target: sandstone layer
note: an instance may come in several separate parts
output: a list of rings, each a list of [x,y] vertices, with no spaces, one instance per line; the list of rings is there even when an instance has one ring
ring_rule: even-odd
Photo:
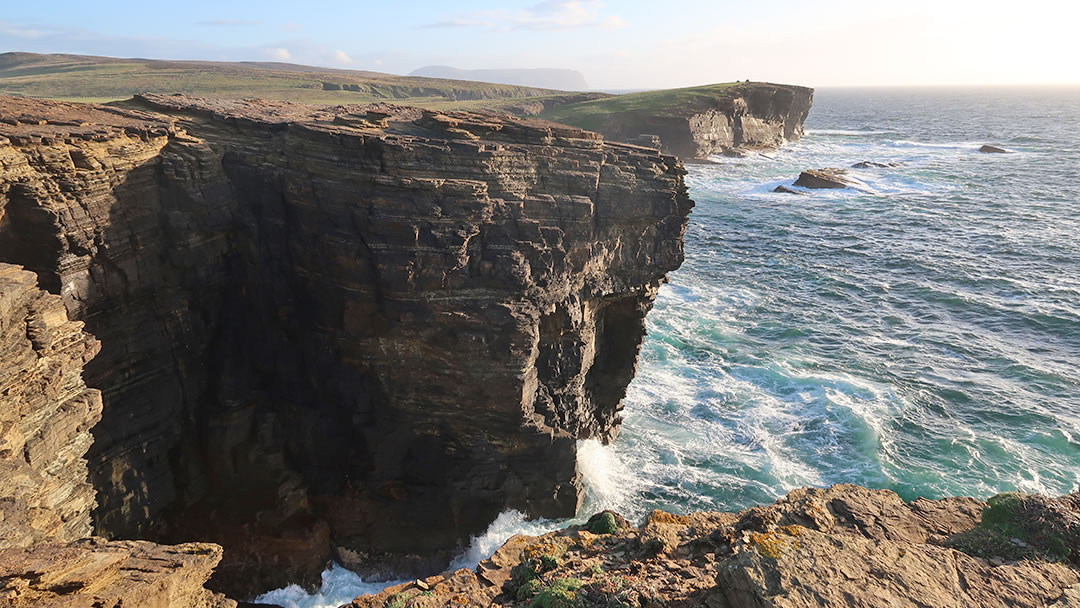
[[[38,289],[35,275],[14,265],[0,264],[0,607],[49,606],[79,607],[124,606],[129,608],[177,606],[228,608],[236,604],[202,587],[221,556],[220,546],[203,544],[167,547],[147,542],[109,542],[89,538],[94,497],[84,456],[92,441],[90,430],[102,415],[101,392],[87,387],[82,378],[83,367],[98,351],[100,343],[83,330],[83,323],[70,321],[60,297]]]
[[[0,548],[26,547],[45,541],[68,542],[91,534],[91,510],[94,504],[94,490],[87,480],[87,464],[84,456],[92,441],[89,430],[100,418],[102,409],[101,392],[87,387],[82,378],[83,365],[99,351],[100,343],[83,331],[83,323],[70,321],[59,297],[38,289],[35,275],[12,265],[0,264],[0,451]]]
[[[221,546],[205,543],[191,543],[173,546],[164,546],[145,541],[106,541],[97,537],[63,545],[45,544],[26,549],[0,549],[0,606],[14,608],[32,607],[81,608],[123,607],[130,608],[236,608],[236,602],[202,587],[221,557]]]
[[[854,607],[941,608],[984,607],[1063,608],[1080,606],[1080,494],[1056,499],[1008,496],[991,506],[973,499],[916,500],[907,504],[892,492],[842,485],[826,489],[798,489],[775,503],[736,513],[699,513],[683,516],[654,511],[638,529],[611,512],[600,513],[585,526],[574,526],[538,537],[516,536],[475,570],[461,570],[393,587],[377,595],[356,597],[351,608],[430,608],[454,606],[527,606],[547,608],[651,607],[770,608]],[[1004,544],[970,541],[974,533],[998,535]],[[1038,536],[1047,527],[1059,533],[1055,540]],[[1071,550],[1054,553],[1059,542]],[[1013,554],[1017,549],[1035,551],[1023,556]]]
[[[311,107],[271,102],[221,102],[173,96],[145,96],[122,108],[0,98],[0,260],[23,264],[102,342],[101,354],[86,366],[87,383],[103,391],[104,408],[88,455],[90,479],[97,491],[96,531],[112,537],[221,542],[226,555],[212,584],[241,596],[289,582],[314,581],[333,552],[356,567],[375,558],[404,570],[433,571],[506,507],[545,517],[572,515],[580,501],[574,442],[588,436],[610,441],[618,431],[620,401],[633,374],[646,314],[665,275],[682,263],[682,237],[690,208],[679,162],[652,149],[606,142],[597,134],[542,122],[466,113],[438,113],[388,106]]]

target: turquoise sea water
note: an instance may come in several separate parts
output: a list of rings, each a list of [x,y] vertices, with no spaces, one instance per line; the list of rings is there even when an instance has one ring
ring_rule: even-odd
[[[894,490],[905,498],[971,495],[984,498],[1002,490],[1067,493],[1080,484],[1080,141],[1080,88],[1055,89],[819,91],[804,140],[771,154],[690,167],[689,186],[696,203],[686,240],[686,262],[663,289],[651,316],[638,375],[630,387],[622,435],[612,447],[586,446],[585,458],[596,458],[592,500],[635,514],[656,506],[676,511],[740,508],[772,500],[794,487],[848,482]],[[770,192],[777,184],[790,184],[805,167],[846,167],[863,160],[901,163],[896,168],[850,170],[869,190],[816,191],[805,196]],[[976,153],[983,142],[1003,145],[1009,154]]]
[[[628,390],[622,435],[610,446],[583,441],[578,461],[589,492],[581,517],[611,507],[635,519],[657,506],[671,511],[734,510],[771,501],[794,487],[848,482],[894,490],[905,498],[971,495],[982,498],[1004,490],[1062,493],[1076,489],[1080,476],[1080,88],[1049,89],[819,90],[804,139],[773,153],[689,167],[688,184],[696,204],[686,238],[686,261],[663,289],[650,316],[638,374]],[[896,168],[850,170],[868,189],[823,191],[803,196],[770,192],[806,168],[845,167],[863,160],[901,163]],[[346,570],[328,570],[322,596],[310,596],[295,587],[265,597],[288,606],[334,606],[383,586],[365,584]],[[459,558],[458,565],[474,565],[515,532],[537,533],[565,522],[531,522],[507,512]],[[984,143],[1000,144],[1012,152],[1000,156],[975,152]]]

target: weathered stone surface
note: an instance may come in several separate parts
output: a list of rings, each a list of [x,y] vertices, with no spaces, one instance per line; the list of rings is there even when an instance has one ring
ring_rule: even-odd
[[[839,189],[859,186],[859,181],[848,175],[846,169],[826,168],[822,169],[811,169],[802,172],[792,185],[813,189]]]
[[[476,573],[461,571],[387,589],[380,594],[355,598],[353,608],[380,608],[391,605],[407,608],[431,608],[467,605],[528,606],[547,591],[562,589],[563,606],[645,606],[733,608],[949,607],[1073,607],[1080,596],[1080,573],[1066,564],[1041,561],[987,561],[940,545],[945,536],[973,530],[985,504],[966,498],[904,502],[893,492],[843,485],[822,489],[798,489],[775,503],[735,514],[699,513],[683,516],[654,511],[639,529],[619,529],[613,534],[595,535],[575,526],[539,537],[515,536],[491,559],[481,563]],[[1076,516],[1076,502],[1070,496],[1054,502],[1055,522]]]
[[[174,546],[165,546],[143,541],[106,541],[97,537],[61,545],[40,544],[30,548],[0,550],[0,606],[14,608],[49,606],[57,608],[94,608],[122,606],[126,608],[235,608],[237,603],[202,587],[221,557],[221,547],[205,543],[192,543]]]
[[[0,263],[0,606],[56,606],[75,607],[124,606],[130,608],[175,606],[228,607],[236,604],[202,588],[222,554],[219,546],[206,544],[166,547],[146,542],[106,542],[99,539],[81,540],[90,534],[94,491],[88,480],[84,455],[91,442],[90,428],[100,419],[102,408],[100,391],[88,389],[82,378],[83,367],[98,351],[100,343],[83,331],[83,323],[70,321],[60,297],[39,289],[35,275],[16,266]]]
[[[699,100],[683,105],[656,107],[641,111],[631,108],[624,111],[613,111],[602,116],[589,116],[590,127],[603,134],[607,139],[635,143],[640,142],[642,137],[659,137],[663,151],[687,159],[702,159],[719,154],[738,156],[743,150],[773,149],[786,142],[798,140],[804,133],[803,125],[813,102],[813,89],[797,86],[755,82],[735,85],[720,92],[706,104]]]
[[[736,555],[719,571],[718,584],[723,590],[731,608],[772,607],[780,608],[843,607],[875,608],[880,606],[960,608],[973,606],[1001,608],[1010,607],[1040,608],[1059,598],[1065,590],[1080,582],[1077,572],[1061,565],[1025,563],[997,566],[955,551],[936,546],[886,541],[876,541],[850,535],[827,535],[815,531],[795,528],[788,532],[773,532],[772,538],[748,542],[736,548]]]
[[[605,142],[596,134],[549,123],[470,113],[438,113],[388,106],[311,107],[279,102],[225,102],[149,95],[122,109],[0,98],[0,143],[0,259],[27,265],[104,346],[86,370],[88,383],[104,390],[104,413],[89,454],[91,479],[98,491],[97,528],[100,533],[168,541],[213,540],[227,548],[215,583],[240,595],[295,581],[314,583],[334,547],[426,573],[443,566],[459,546],[509,506],[540,516],[569,515],[579,505],[575,441],[586,436],[609,440],[617,434],[619,403],[632,376],[648,310],[665,273],[682,263],[682,237],[690,207],[678,161],[646,148]]]
[[[87,388],[82,378],[83,365],[99,351],[99,342],[83,331],[83,322],[70,322],[60,298],[38,289],[35,275],[12,265],[0,264],[0,549],[29,546],[43,541],[66,542],[91,534],[90,512],[94,504],[94,490],[87,480],[87,467],[84,455],[92,440],[89,429],[100,419],[102,406],[100,391]]]

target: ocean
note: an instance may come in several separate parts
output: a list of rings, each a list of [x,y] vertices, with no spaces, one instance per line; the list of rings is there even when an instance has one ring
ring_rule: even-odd
[[[906,499],[963,495],[985,498],[1006,490],[1062,494],[1080,486],[1080,87],[818,90],[803,139],[774,152],[689,166],[688,185],[696,204],[685,240],[686,261],[663,288],[650,316],[637,374],[627,393],[622,434],[610,445],[582,441],[578,463],[588,488],[580,518],[609,507],[634,520],[656,507],[678,513],[702,510],[732,511],[771,501],[797,487],[850,483],[893,490]],[[293,586],[261,598],[291,607],[337,606],[358,593],[380,589],[337,567],[324,574],[325,588],[314,597]],[[865,160],[898,166],[849,170],[867,187],[797,194],[773,193],[807,168],[846,167]],[[459,558],[457,565],[474,565],[515,532],[541,532],[567,522],[529,522],[519,513],[507,512]],[[982,144],[1002,145],[1008,154],[979,154]]]

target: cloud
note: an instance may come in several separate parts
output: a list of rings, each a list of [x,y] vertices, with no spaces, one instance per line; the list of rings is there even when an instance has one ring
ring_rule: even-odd
[[[336,62],[343,64],[349,64],[353,61],[351,57],[346,53],[342,50],[337,50],[334,54],[334,58]]]
[[[600,15],[605,4],[599,0],[546,0],[526,9],[514,11],[506,10],[479,11],[450,18],[421,26],[425,28],[479,28],[497,30],[522,30],[545,31],[592,28],[620,28],[626,23],[618,15],[604,16]]]
[[[253,20],[233,19],[215,19],[213,20],[206,20],[197,22],[196,24],[202,26],[229,27],[238,27],[259,25],[261,22]]]
[[[286,61],[292,59],[293,56],[289,49],[281,47],[274,47],[263,49],[264,54],[271,59],[278,61]]]
[[[0,21],[0,35],[8,36],[16,38],[33,40],[55,36],[62,34],[62,30],[57,29],[46,26],[35,26],[8,24]]]

